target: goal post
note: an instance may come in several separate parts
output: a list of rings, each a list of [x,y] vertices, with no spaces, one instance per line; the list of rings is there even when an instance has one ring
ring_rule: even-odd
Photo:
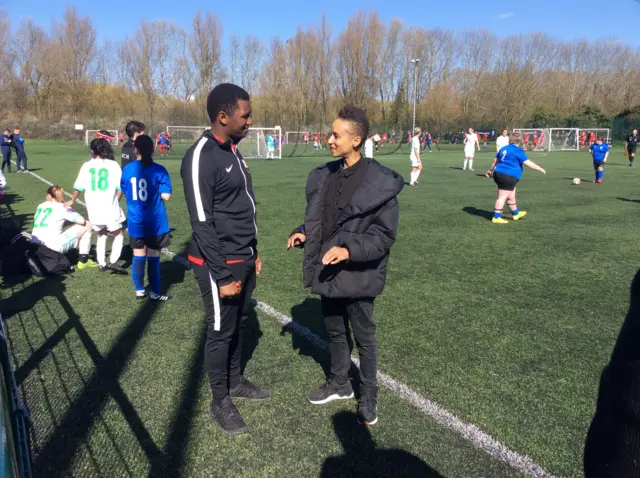
[[[285,135],[286,144],[301,144],[305,143],[305,137],[308,143],[310,136],[310,132],[306,131],[287,131]]]
[[[580,128],[579,133],[579,137],[584,133],[582,132],[586,133],[586,137],[585,146],[589,143],[589,137],[592,132],[596,134],[596,138],[602,136],[605,144],[611,145],[611,141],[610,130],[609,128]]]
[[[250,127],[247,136],[239,143],[238,148],[243,158],[250,159],[260,158],[264,159],[269,158],[278,159],[282,159],[282,146],[285,139],[280,126],[270,127],[272,128]],[[173,143],[193,143],[206,131],[210,129],[210,126],[175,126],[171,125],[166,127],[166,131],[171,137]],[[269,147],[273,144],[273,148]]]
[[[282,146],[284,139],[280,125],[270,128],[254,127],[250,128],[247,135],[238,145],[238,149],[243,157],[249,159],[282,159]]]
[[[548,151],[579,151],[579,128],[549,128],[550,138]]]
[[[87,146],[90,145],[91,141],[96,138],[96,133],[103,130],[97,130],[85,130],[85,143]],[[112,137],[111,144],[114,145],[118,145],[118,130],[106,130]]]

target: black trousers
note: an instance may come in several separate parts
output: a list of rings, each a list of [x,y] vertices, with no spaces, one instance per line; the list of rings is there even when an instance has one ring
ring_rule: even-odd
[[[229,265],[235,281],[241,281],[242,290],[238,297],[231,299],[222,299],[219,295],[218,287],[206,264],[193,267],[199,284],[207,320],[207,331],[205,349],[205,364],[214,400],[219,401],[228,396],[228,391],[240,382],[241,376],[243,336],[245,326],[250,308],[250,300],[256,283],[255,262],[254,260]]]
[[[351,327],[360,358],[360,377],[362,385],[366,388],[375,388],[377,384],[376,378],[378,355],[376,336],[376,328],[373,315],[374,303],[374,298],[356,299],[334,299],[322,297],[321,301],[324,318],[324,323],[330,339],[331,367],[331,377],[340,384],[348,382],[348,374],[351,364],[349,338],[349,323]]]
[[[2,155],[3,157],[1,169],[4,173],[5,166],[7,166],[9,172],[11,172],[11,150],[12,149],[3,147],[2,150]]]

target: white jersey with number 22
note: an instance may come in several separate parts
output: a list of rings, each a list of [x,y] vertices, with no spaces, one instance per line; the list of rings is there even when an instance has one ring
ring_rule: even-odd
[[[52,246],[58,243],[63,230],[65,222],[76,223],[81,216],[69,208],[66,208],[63,203],[51,201],[46,201],[39,205],[34,216],[32,236],[45,245]]]

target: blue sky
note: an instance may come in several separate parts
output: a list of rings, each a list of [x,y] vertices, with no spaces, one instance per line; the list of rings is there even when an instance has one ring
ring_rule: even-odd
[[[414,0],[395,1],[391,0],[327,0],[306,3],[302,0],[277,0],[254,2],[248,1],[156,0],[149,2],[130,2],[78,1],[74,2],[35,0],[0,0],[0,8],[5,8],[15,27],[23,17],[29,17],[48,27],[53,19],[61,19],[64,4],[74,3],[81,14],[91,16],[100,38],[118,39],[134,32],[141,19],[169,19],[189,29],[191,16],[197,9],[213,11],[223,21],[226,38],[230,33],[255,35],[265,40],[277,35],[285,39],[294,33],[297,25],[305,26],[317,23],[323,12],[327,13],[334,32],[344,28],[350,15],[361,9],[375,9],[385,21],[400,18],[408,25],[449,28],[455,30],[484,27],[500,35],[542,31],[562,40],[585,38],[614,37],[634,46],[640,46],[640,0],[614,0],[613,5],[594,0],[539,0],[535,2],[507,2],[497,3],[459,0],[452,4],[445,1],[430,2]],[[119,6],[136,4],[140,6],[130,12]]]

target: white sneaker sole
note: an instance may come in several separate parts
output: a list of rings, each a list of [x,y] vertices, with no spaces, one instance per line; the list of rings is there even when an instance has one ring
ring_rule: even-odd
[[[339,400],[349,399],[354,398],[354,394],[352,391],[350,395],[342,395],[334,394],[322,400],[317,401],[313,401],[310,399],[308,399],[310,403],[314,404],[315,405],[320,405],[328,403],[332,401]]]
[[[370,422],[364,421],[365,422],[358,420],[359,425],[360,424],[364,424],[366,426],[374,426],[376,425],[378,421],[378,417],[376,416],[375,420],[374,420]]]

